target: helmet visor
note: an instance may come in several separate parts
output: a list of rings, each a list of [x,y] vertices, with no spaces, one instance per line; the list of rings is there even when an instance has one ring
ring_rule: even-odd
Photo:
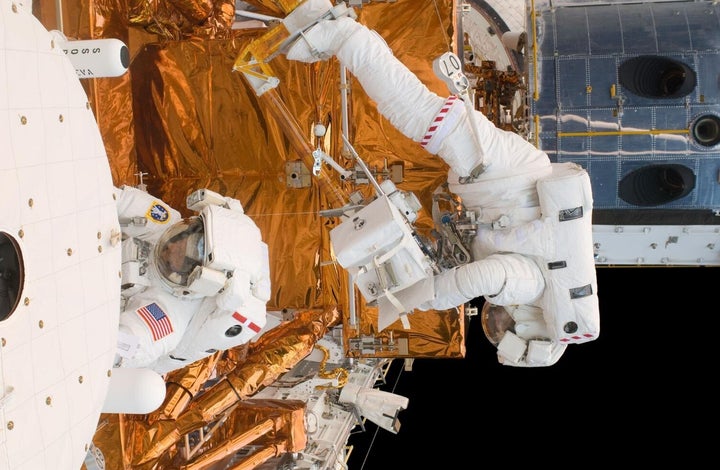
[[[486,301],[482,307],[481,318],[483,330],[488,340],[495,346],[499,344],[507,330],[514,330],[515,322],[504,306],[496,305],[490,303]]]
[[[188,278],[195,268],[202,265],[204,261],[204,227],[201,217],[196,216],[180,221],[168,229],[159,240],[156,251],[156,262],[160,275],[171,283],[183,287],[188,285]]]

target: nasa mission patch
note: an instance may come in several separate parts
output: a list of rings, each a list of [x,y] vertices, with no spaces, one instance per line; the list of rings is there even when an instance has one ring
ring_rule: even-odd
[[[169,210],[166,206],[159,202],[154,201],[147,212],[146,217],[154,222],[162,224],[166,223],[169,219],[170,215]]]

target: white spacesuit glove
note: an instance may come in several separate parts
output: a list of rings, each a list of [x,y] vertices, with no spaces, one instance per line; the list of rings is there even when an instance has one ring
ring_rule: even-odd
[[[510,306],[503,307],[487,303],[483,308],[482,316],[483,328],[487,337],[497,348],[498,359],[501,364],[518,367],[541,367],[553,365],[563,354],[567,345],[551,338],[550,333],[540,308],[528,305]]]
[[[286,54],[287,59],[303,62],[311,63],[331,58],[354,33],[364,27],[351,17],[341,17],[335,20],[321,20],[308,31],[301,36],[296,42],[291,45]]]
[[[333,3],[329,0],[306,0],[286,16],[281,22],[291,34],[306,29],[333,8]]]
[[[264,303],[268,301],[270,297],[270,282],[268,277],[261,272],[254,275],[246,271],[238,269],[227,282],[223,291],[215,297],[218,308],[226,310],[233,310],[244,305],[250,299],[257,300]]]

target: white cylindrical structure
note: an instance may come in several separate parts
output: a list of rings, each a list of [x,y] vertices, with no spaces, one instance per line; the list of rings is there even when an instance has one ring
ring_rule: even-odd
[[[127,71],[130,61],[129,50],[123,41],[114,38],[86,40],[69,40],[59,31],[52,31],[53,36],[65,53],[66,57],[70,60],[79,78],[104,78],[121,76]]]
[[[102,413],[146,414],[156,410],[164,401],[166,394],[166,385],[162,376],[151,369],[139,368],[120,368],[112,368],[112,374],[105,402],[102,409]]]
[[[525,32],[515,32],[509,31],[502,34],[501,39],[502,44],[508,49],[522,53],[524,49],[525,41]]]

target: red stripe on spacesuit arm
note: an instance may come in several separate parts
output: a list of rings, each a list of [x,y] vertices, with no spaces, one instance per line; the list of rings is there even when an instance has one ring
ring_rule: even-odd
[[[427,130],[425,134],[419,143],[424,149],[432,139],[436,132],[440,127],[440,123],[444,120],[452,106],[457,98],[458,97],[454,95],[450,95],[447,99],[433,120],[431,124]]]

